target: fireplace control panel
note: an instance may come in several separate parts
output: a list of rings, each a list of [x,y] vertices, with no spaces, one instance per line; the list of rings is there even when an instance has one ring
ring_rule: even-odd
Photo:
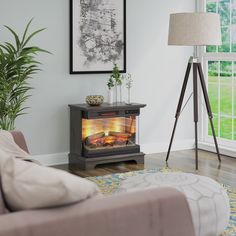
[[[136,110],[126,110],[125,113],[127,115],[134,115],[138,116],[140,114],[140,110],[138,109],[134,109]]]

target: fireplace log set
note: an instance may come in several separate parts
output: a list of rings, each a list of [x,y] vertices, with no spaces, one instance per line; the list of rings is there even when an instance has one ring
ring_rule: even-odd
[[[130,139],[132,138],[132,134],[130,133],[126,133],[111,131],[109,131],[107,136],[105,132],[102,132],[98,133],[88,136],[85,140],[85,145],[91,148],[95,148],[108,147],[127,145],[132,143]]]

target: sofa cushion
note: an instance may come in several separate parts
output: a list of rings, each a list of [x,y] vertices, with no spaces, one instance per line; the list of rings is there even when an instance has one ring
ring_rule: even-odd
[[[28,147],[27,146],[26,141],[22,132],[17,130],[14,130],[10,132],[13,137],[14,140],[17,145],[26,152],[29,153]]]
[[[84,200],[97,194],[98,190],[97,186],[91,181],[78,177],[61,170],[58,170],[53,168],[40,166],[34,163],[23,161],[7,154],[0,150],[0,169],[1,173],[3,190],[6,201],[11,210],[21,210],[59,206],[73,203]]]

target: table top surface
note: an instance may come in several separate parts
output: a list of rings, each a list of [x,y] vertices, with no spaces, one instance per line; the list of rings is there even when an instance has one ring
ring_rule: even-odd
[[[85,111],[91,111],[106,110],[125,109],[138,109],[142,108],[146,106],[146,104],[134,103],[129,104],[123,103],[115,103],[111,104],[107,103],[104,103],[99,106],[91,106],[87,104],[69,104],[70,109],[71,108],[76,108]]]

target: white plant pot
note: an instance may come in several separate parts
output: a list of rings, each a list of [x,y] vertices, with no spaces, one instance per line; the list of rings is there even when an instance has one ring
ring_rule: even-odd
[[[113,102],[113,89],[109,89],[108,92],[108,102],[109,104],[113,104],[114,100]]]

